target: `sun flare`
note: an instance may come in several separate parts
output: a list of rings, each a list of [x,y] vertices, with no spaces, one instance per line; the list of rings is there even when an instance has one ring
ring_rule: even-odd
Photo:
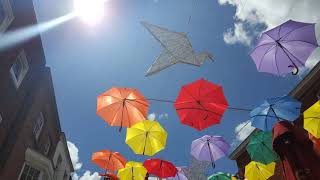
[[[79,17],[86,23],[90,25],[95,25],[101,22],[105,14],[104,13],[104,4],[106,0],[74,0],[74,11],[75,15]]]

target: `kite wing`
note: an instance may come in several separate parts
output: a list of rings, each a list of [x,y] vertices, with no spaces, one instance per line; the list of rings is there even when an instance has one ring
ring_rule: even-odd
[[[145,76],[149,76],[159,72],[160,71],[173,65],[179,62],[178,61],[178,60],[171,55],[167,50],[163,50],[159,57],[158,57],[148,70]]]
[[[199,64],[197,60],[191,44],[185,33],[177,32],[168,30],[168,29],[153,25],[146,22],[142,22],[142,24],[152,35],[163,47],[165,49],[176,59],[180,62],[183,63],[194,65],[198,65]]]

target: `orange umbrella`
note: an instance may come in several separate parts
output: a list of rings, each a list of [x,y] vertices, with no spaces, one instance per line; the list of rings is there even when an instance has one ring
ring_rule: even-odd
[[[116,171],[125,167],[126,161],[126,160],[121,154],[117,152],[113,152],[106,150],[102,150],[92,154],[92,162],[94,163],[103,169],[111,171]]]
[[[112,126],[120,126],[119,132],[123,127],[130,127],[136,123],[145,119],[146,119],[147,114],[149,107],[149,103],[142,95],[138,90],[131,88],[121,88],[115,87],[110,89],[97,97],[97,114],[109,124]]]

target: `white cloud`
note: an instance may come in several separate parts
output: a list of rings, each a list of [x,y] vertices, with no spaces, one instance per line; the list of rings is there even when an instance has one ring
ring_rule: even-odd
[[[320,0],[218,0],[219,4],[224,5],[230,5],[236,7],[236,12],[234,16],[235,20],[234,27],[233,29],[228,29],[226,33],[224,33],[224,39],[226,43],[230,44],[241,43],[247,45],[249,45],[251,41],[257,34],[251,32],[257,32],[259,34],[264,31],[272,28],[281,24],[286,21],[290,19],[297,21],[313,23],[320,23],[320,15],[319,11],[320,7]],[[319,48],[310,58],[305,65],[309,68],[311,68],[319,61],[320,53]],[[320,40],[320,24],[316,24],[317,36]],[[267,27],[265,29],[261,29],[261,25],[265,25]]]
[[[89,171],[85,171],[85,174],[84,172],[83,176],[80,177],[79,180],[100,180],[100,177],[98,173],[96,172],[95,172],[91,174],[91,172]]]
[[[164,119],[168,119],[169,117],[168,113],[165,113],[157,114],[153,112],[154,113],[150,113],[147,118],[149,120],[153,121],[157,119],[159,120]]]
[[[147,119],[150,120],[154,121],[156,118],[156,114],[154,113],[152,113],[148,115]]]
[[[224,38],[224,41],[228,44],[232,44],[241,43],[246,45],[250,45],[252,40],[252,37],[249,36],[247,31],[244,28],[244,24],[242,23],[235,23],[234,25],[234,29],[229,29],[223,34]]]
[[[159,115],[159,119],[168,119],[169,117],[168,113],[164,113]]]
[[[74,169],[76,171],[81,169],[82,165],[81,161],[80,163],[79,160],[79,150],[74,143],[73,143],[69,141],[68,140],[67,144],[69,152]],[[80,176],[75,172],[72,176],[72,180],[100,180],[100,177],[98,173],[97,172],[91,173],[90,171],[86,170],[84,174],[81,176]]]
[[[74,143],[68,141],[67,144],[71,159],[74,169],[74,170],[78,170],[82,167],[82,163],[79,162],[79,153],[78,155],[79,151],[77,147],[76,147]]]
[[[255,128],[251,126],[251,121],[248,120],[248,121],[243,122],[236,126],[234,131],[236,134],[236,138],[238,141],[242,141],[246,139],[251,133],[252,132],[253,132]]]

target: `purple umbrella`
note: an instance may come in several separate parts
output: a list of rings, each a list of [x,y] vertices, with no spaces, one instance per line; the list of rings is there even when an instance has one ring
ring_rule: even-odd
[[[227,155],[228,151],[229,151],[230,145],[220,136],[214,136],[206,135],[202,137],[193,141],[191,147],[191,155],[195,158],[200,161],[207,161],[212,163],[212,166],[214,169],[215,165],[215,161]]]
[[[315,33],[315,24],[305,23],[289,20],[281,25],[262,34],[258,42],[256,47],[251,51],[251,56],[254,61],[259,72],[266,72],[280,76],[282,76],[290,72],[295,75],[299,73],[299,67],[304,67],[306,62],[308,58],[311,54],[318,46]]]
[[[166,179],[168,180],[188,180],[188,179],[185,174],[184,170],[180,167],[177,167],[178,171],[178,172],[175,177],[170,177]]]

